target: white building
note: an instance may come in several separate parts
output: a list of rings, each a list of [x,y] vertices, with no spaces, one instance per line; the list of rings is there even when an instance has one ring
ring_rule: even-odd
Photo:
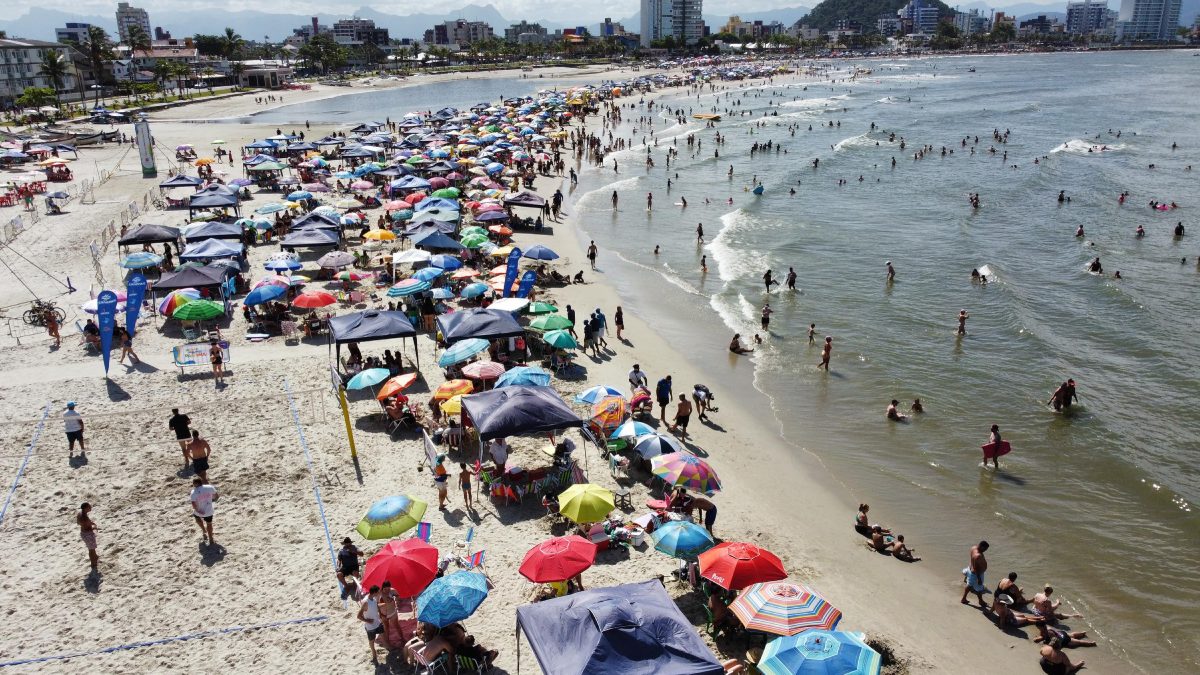
[[[672,37],[678,44],[691,45],[704,36],[704,24],[702,14],[702,0],[641,0],[641,45],[648,48],[654,41]]]
[[[69,65],[71,61],[68,47],[62,44],[43,41],[22,39],[0,39],[0,101],[10,103],[21,96],[25,89],[31,87],[53,87],[52,83],[42,75],[41,61],[45,52],[56,51],[62,54],[64,61]],[[70,68],[62,80],[60,92],[73,91],[78,87],[74,72]]]
[[[1153,40],[1166,41],[1175,39],[1181,10],[1181,0],[1122,0],[1116,30],[1118,40]]]
[[[932,34],[936,32],[939,10],[937,6],[924,4],[921,0],[910,0],[906,5],[897,11],[897,15],[900,20],[904,29],[911,33]]]
[[[67,22],[63,28],[56,28],[55,33],[55,40],[60,43],[71,42],[78,44],[84,43],[88,34],[88,30],[92,24],[87,23]]]
[[[1104,31],[1108,18],[1107,0],[1083,0],[1078,2],[1068,2],[1066,16],[1066,32],[1073,35],[1088,35]]]
[[[989,32],[991,23],[989,18],[981,15],[978,9],[972,9],[968,12],[956,12],[954,16],[954,26],[964,35],[974,35]]]
[[[119,2],[116,12],[116,21],[120,40],[125,41],[128,37],[128,30],[130,26],[137,26],[141,27],[147,37],[152,36],[150,23],[147,11],[143,9],[134,7],[125,2]]]

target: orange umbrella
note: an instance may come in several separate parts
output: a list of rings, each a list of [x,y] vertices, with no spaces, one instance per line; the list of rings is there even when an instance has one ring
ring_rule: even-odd
[[[494,280],[490,285],[493,290],[500,291],[502,292],[504,289],[504,278],[499,278]],[[514,293],[518,290],[520,286],[519,280],[513,282],[511,289]]]
[[[396,239],[396,235],[388,230],[373,229],[364,234],[363,237],[367,239],[379,241],[390,241]]]
[[[593,405],[591,421],[603,431],[606,437],[618,427],[626,418],[626,400],[620,396],[606,396]]]
[[[406,389],[414,384],[419,377],[418,373],[414,372],[396,376],[387,381],[381,388],[376,396],[377,400],[383,400]]]
[[[472,269],[464,268],[455,272],[450,278],[456,280],[470,279],[478,275],[478,272]]]
[[[474,392],[474,384],[468,380],[462,379],[455,379],[445,382],[436,389],[433,395],[433,399],[449,399],[456,395],[468,394]]]
[[[502,274],[506,273],[507,269],[507,264],[501,264],[491,269],[489,272],[490,275]]]
[[[511,236],[513,234],[513,230],[508,227],[500,225],[489,226],[488,231],[503,237]]]
[[[213,158],[206,157],[195,160],[194,164],[197,166],[212,165],[215,161]]]

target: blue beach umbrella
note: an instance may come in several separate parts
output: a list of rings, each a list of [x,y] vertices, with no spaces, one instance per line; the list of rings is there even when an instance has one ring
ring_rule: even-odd
[[[292,271],[300,269],[303,265],[297,260],[286,258],[276,258],[268,260],[264,263],[264,267],[268,270],[275,271]]]
[[[432,290],[432,296],[434,299],[441,300],[451,299],[455,297],[453,291],[445,287]]]
[[[487,580],[482,574],[464,571],[437,578],[417,597],[417,620],[441,628],[456,622],[463,621],[474,613],[486,598],[488,594]]]
[[[287,210],[288,206],[284,204],[276,202],[267,204],[255,210],[255,213],[265,215]]]
[[[313,199],[313,196],[311,192],[304,190],[300,190],[288,194],[286,198],[290,201],[301,201]]]
[[[410,278],[401,281],[389,288],[387,292],[387,296],[392,297],[403,297],[427,291],[431,288],[431,284],[427,281],[414,278]]]
[[[838,631],[810,630],[791,636],[778,638],[768,643],[758,666],[759,670],[768,675],[876,675],[881,672],[882,664],[881,656],[865,643],[861,634]]]
[[[611,440],[622,439],[632,440],[638,438],[637,437],[655,433],[655,429],[644,423],[630,419],[617,427],[609,437]]]
[[[288,287],[272,284],[266,284],[254,289],[243,299],[243,304],[250,306],[262,304],[280,297],[287,292]]]
[[[698,555],[712,548],[715,544],[713,537],[704,527],[689,521],[670,521],[658,527],[651,535],[656,550],[672,557],[684,560],[694,561]]]
[[[489,348],[489,341],[478,338],[468,338],[452,345],[438,358],[438,365],[442,367],[447,367],[466,360],[479,353]]]
[[[525,251],[522,257],[530,259],[543,260],[553,260],[559,258],[558,254],[552,250],[540,244],[536,245]]]
[[[374,503],[365,516],[358,524],[356,529],[360,535],[369,540],[384,539],[395,537],[416,526],[426,511],[427,503],[418,499],[405,495],[387,497]]]
[[[462,261],[455,256],[443,254],[439,254],[431,257],[430,261],[430,265],[447,271],[459,270],[463,265]]]
[[[550,384],[551,374],[538,367],[526,366],[520,366],[509,370],[498,378],[494,386],[500,388],[507,386],[546,386]]]
[[[579,394],[575,396],[574,400],[578,403],[594,404],[601,399],[607,396],[623,396],[623,393],[619,390],[610,386],[604,385],[598,385],[585,390]]]
[[[346,386],[347,389],[356,390],[375,386],[391,377],[391,371],[386,368],[372,368],[361,371],[350,379]]]
[[[411,278],[417,279],[421,281],[430,282],[439,277],[444,273],[443,269],[436,267],[427,267],[419,270],[414,273]]]
[[[474,282],[464,287],[460,292],[460,297],[465,298],[473,298],[481,296],[488,292],[490,288],[487,284],[480,282]]]
[[[128,269],[139,269],[156,266],[162,263],[163,258],[160,255],[147,252],[136,252],[130,254],[121,261],[121,267]]]

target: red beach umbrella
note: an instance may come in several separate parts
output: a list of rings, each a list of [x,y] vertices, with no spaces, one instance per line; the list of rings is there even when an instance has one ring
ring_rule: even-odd
[[[701,576],[728,590],[740,590],[756,583],[775,581],[786,578],[787,574],[780,559],[774,554],[753,544],[740,542],[723,542],[699,555],[698,560]]]
[[[536,545],[527,552],[519,569],[521,575],[536,583],[544,583],[568,580],[592,566],[596,552],[596,546],[588,540],[576,535],[548,539]]]
[[[417,597],[436,577],[439,556],[436,548],[417,537],[403,540],[392,540],[367,561],[360,585],[365,589],[375,585],[382,586],[383,581],[390,581],[392,586],[401,597]]]
[[[326,291],[317,290],[315,291],[309,291],[299,294],[292,303],[294,307],[312,309],[324,307],[331,305],[336,304],[337,300],[335,296]]]

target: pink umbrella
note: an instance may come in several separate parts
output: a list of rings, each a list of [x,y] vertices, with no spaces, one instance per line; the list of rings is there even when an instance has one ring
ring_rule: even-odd
[[[267,285],[276,285],[286,288],[291,285],[291,280],[287,277],[280,275],[272,275],[263,278],[255,284],[254,288],[258,288]]]
[[[459,181],[464,179],[463,175],[457,172],[451,172],[445,176],[445,179],[449,181]]]
[[[386,211],[393,211],[411,208],[411,204],[400,200],[392,200],[387,202],[383,206]]]
[[[478,207],[477,211],[481,213],[489,211],[503,211],[503,207],[501,205],[492,203],[485,203],[487,204],[482,204]]]
[[[434,177],[429,180],[430,185],[431,189],[440,189],[445,188],[449,186],[449,181],[444,178],[438,177]]]
[[[351,183],[350,188],[354,190],[367,190],[373,188],[374,184],[369,181],[363,180],[359,180]]]
[[[498,363],[490,361],[480,361],[469,364],[462,369],[463,374],[469,378],[483,380],[491,380],[500,377],[506,370],[504,366]]]
[[[307,183],[302,186],[304,190],[311,192],[329,193],[332,190],[326,185],[322,183]]]

